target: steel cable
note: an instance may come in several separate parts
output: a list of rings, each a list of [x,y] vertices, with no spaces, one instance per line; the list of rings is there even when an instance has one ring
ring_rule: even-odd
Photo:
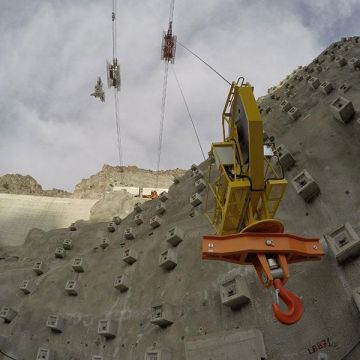
[[[117,135],[118,154],[119,160],[119,165],[122,166],[123,166],[122,150],[121,131],[121,125],[119,115],[119,102],[117,89],[115,87],[114,92],[114,96],[115,112],[115,116]]]
[[[161,159],[162,145],[163,133],[163,129],[165,114],[166,97],[167,91],[167,86],[168,72],[169,62],[165,61],[164,73],[163,84],[162,98],[161,109],[160,123],[159,134],[158,143],[157,164],[157,169],[156,184],[156,188],[158,188],[159,176],[160,167]]]
[[[178,44],[194,56],[202,62],[218,75],[220,77],[231,86],[231,83],[222,75],[210,65],[204,60],[199,56],[184,45],[181,42],[177,41]]]
[[[194,132],[197,139],[198,144],[203,157],[204,161],[206,160],[203,149],[201,145],[201,144],[196,127],[195,125],[191,114],[185,97],[181,86],[174,68],[172,68],[173,73],[180,91],[182,97],[188,114],[190,120],[193,127]]]
[[[113,0],[112,3],[112,31],[113,49],[113,58],[114,60],[117,56],[116,45],[117,38],[116,25],[116,9],[117,7],[116,0]]]
[[[120,167],[123,166],[122,142],[121,139],[121,126],[119,114],[119,107],[118,90],[115,86],[114,91],[114,97],[115,117],[116,127],[117,139],[117,143],[119,163]],[[113,57],[113,61],[117,60],[117,23],[116,16],[117,8],[117,4],[116,0],[112,0],[112,37]],[[117,81],[121,81],[118,78]]]

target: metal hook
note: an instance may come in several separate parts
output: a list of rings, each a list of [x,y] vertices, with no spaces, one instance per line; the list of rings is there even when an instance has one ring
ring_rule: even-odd
[[[302,315],[303,311],[303,305],[299,297],[294,294],[285,288],[282,283],[281,279],[274,279],[273,284],[277,294],[283,301],[287,305],[288,311],[284,313],[280,308],[278,300],[272,304],[272,308],[275,316],[280,323],[287,325],[291,325],[299,321]]]

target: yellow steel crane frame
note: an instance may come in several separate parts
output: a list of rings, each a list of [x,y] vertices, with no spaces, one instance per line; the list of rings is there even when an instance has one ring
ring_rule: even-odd
[[[202,254],[204,259],[225,261],[242,265],[253,264],[264,287],[274,286],[278,294],[288,306],[288,313],[282,312],[278,303],[273,304],[274,314],[279,321],[285,324],[293,324],[302,317],[302,304],[299,298],[283,287],[289,276],[288,264],[305,261],[321,259],[324,253],[317,238],[307,238],[285,233],[283,224],[274,218],[285,192],[287,185],[277,153],[275,145],[271,140],[264,143],[263,123],[253,93],[253,88],[248,84],[232,82],[222,115],[223,142],[212,143],[208,183],[208,191],[205,204],[206,214],[216,229],[217,236],[204,236]]]
[[[216,226],[218,235],[234,234],[265,219],[273,219],[287,187],[287,181],[283,177],[282,170],[280,164],[273,161],[277,156],[264,156],[263,124],[253,93],[252,87],[247,84],[239,85],[232,83],[222,115],[223,142],[212,143],[212,152],[218,172],[218,176],[214,184],[209,186],[215,201],[214,211],[208,211],[207,213],[212,223]],[[209,175],[212,176],[214,164],[212,163],[210,167]],[[273,146],[269,146],[269,151],[275,153]],[[240,130],[247,131],[247,134],[239,134]]]

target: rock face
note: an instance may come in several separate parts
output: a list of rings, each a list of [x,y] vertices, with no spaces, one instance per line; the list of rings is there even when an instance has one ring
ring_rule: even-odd
[[[29,175],[24,176],[19,174],[7,174],[0,177],[0,193],[47,196],[54,197],[70,197],[82,199],[101,199],[105,193],[112,191],[114,186],[156,187],[157,171],[141,169],[135,166],[120,167],[118,166],[113,167],[109,165],[104,165],[101,171],[87,179],[83,179],[80,183],[76,185],[73,194],[69,192],[59,189],[43,190],[42,186],[32,177]],[[158,185],[159,188],[167,188],[173,183],[174,177],[178,177],[183,175],[186,171],[179,169],[165,170],[159,172]]]
[[[135,166],[119,167],[120,166],[113,167],[109,165],[104,165],[101,171],[87,179],[83,179],[80,183],[76,185],[73,195],[74,198],[100,198],[106,191],[112,191],[114,186],[126,186],[149,187],[156,187],[156,178],[157,176],[156,171],[141,169]],[[174,177],[177,177],[183,175],[185,171],[180,169],[173,170],[165,170],[160,172],[159,175],[158,188],[168,188],[173,182]]]
[[[20,247],[1,247],[0,252],[0,315],[4,320],[0,325],[0,355],[18,359],[55,359],[103,360],[107,359],[156,360],[249,360],[360,359],[360,236],[360,185],[360,125],[356,122],[360,101],[359,70],[341,64],[360,55],[357,37],[333,44],[308,66],[294,72],[284,83],[259,100],[260,109],[271,109],[262,113],[269,138],[274,135],[281,150],[279,156],[286,165],[285,177],[289,180],[289,187],[279,210],[278,218],[282,220],[287,232],[320,237],[326,254],[322,261],[290,265],[290,278],[286,287],[303,298],[304,312],[302,319],[293,326],[284,326],[275,321],[271,309],[272,291],[261,286],[253,267],[201,260],[201,239],[204,234],[213,235],[214,231],[204,214],[207,188],[197,187],[194,172],[189,170],[172,185],[165,200],[157,199],[135,206],[133,211],[120,222],[77,222],[71,227],[46,232],[36,229],[29,232],[25,244]],[[330,108],[344,87],[344,81],[348,90],[340,96],[352,102],[354,112],[350,118],[347,102],[339,101],[348,110],[343,112],[342,107]],[[116,210],[117,199],[108,198],[93,214]],[[305,82],[309,72],[316,72],[321,85],[315,89]],[[285,112],[280,105],[286,99],[300,111]],[[319,90],[324,81],[331,81],[334,89],[329,93]],[[208,161],[198,165],[206,180],[208,174]]]
[[[16,194],[29,195],[34,195],[56,197],[70,197],[71,193],[63,190],[57,189],[47,190],[43,190],[41,185],[32,177],[29,175],[24,176],[19,174],[7,174],[0,177],[0,193]]]
[[[19,174],[8,174],[0,177],[0,193],[25,194],[31,194],[40,195],[43,191],[41,185],[32,177],[28,175],[24,176]]]

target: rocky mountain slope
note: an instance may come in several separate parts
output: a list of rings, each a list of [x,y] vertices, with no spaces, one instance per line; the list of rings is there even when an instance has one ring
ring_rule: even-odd
[[[83,179],[76,185],[73,193],[68,192],[60,189],[43,190],[42,186],[30,175],[25,176],[18,174],[7,174],[0,177],[0,193],[47,196],[56,197],[70,197],[84,199],[100,199],[107,192],[112,191],[114,186],[155,187],[156,183],[157,175],[156,171],[141,169],[136,166],[128,166],[124,167],[104,165],[101,171],[87,179]],[[164,170],[159,173],[158,188],[168,188],[173,183],[174,177],[178,177],[183,175],[186,171],[180,169]]]
[[[45,196],[56,197],[70,197],[72,194],[66,191],[54,188],[50,190],[43,190],[42,186],[31,176],[29,175],[24,176],[19,174],[7,174],[0,177],[0,193],[16,194],[31,195]]]
[[[156,187],[156,171],[140,169],[136,166],[129,166],[125,167],[104,165],[101,171],[87,179],[83,179],[80,183],[76,185],[73,195],[74,198],[99,198],[108,191],[112,191],[113,186],[127,186],[150,187]],[[173,170],[164,170],[159,172],[158,187],[161,188],[169,188],[173,182],[174,177],[181,177],[186,171],[179,169],[175,169]]]

